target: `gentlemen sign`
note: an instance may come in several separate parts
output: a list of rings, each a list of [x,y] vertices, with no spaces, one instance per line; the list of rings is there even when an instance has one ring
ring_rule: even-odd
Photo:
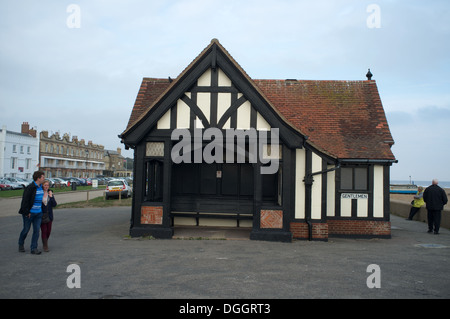
[[[341,195],[341,199],[368,199],[368,194],[354,193],[342,193]]]

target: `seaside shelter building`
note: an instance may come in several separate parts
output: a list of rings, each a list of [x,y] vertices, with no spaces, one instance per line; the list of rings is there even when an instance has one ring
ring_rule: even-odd
[[[251,227],[250,239],[289,242],[295,239],[326,240],[330,237],[390,238],[389,183],[390,167],[396,160],[391,150],[393,141],[377,87],[369,72],[365,81],[265,80],[252,79],[217,40],[213,40],[175,79],[143,78],[126,130],[119,135],[126,148],[134,149],[134,185],[130,230],[130,236],[152,236],[156,238],[171,238],[176,225]]]

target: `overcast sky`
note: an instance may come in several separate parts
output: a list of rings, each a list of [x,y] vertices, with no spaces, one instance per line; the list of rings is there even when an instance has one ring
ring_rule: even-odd
[[[377,84],[395,143],[392,149],[399,163],[392,166],[390,179],[430,180],[435,177],[450,182],[450,1],[342,0],[291,1],[199,0],[171,1],[136,0],[120,1],[108,0],[70,1],[0,0],[0,125],[7,125],[8,130],[18,131],[25,120],[40,131],[67,133],[104,145],[106,149],[124,148],[117,136],[125,129],[141,82],[143,77],[176,77],[216,37],[253,79],[364,80],[369,67]],[[129,150],[125,155],[133,156]]]

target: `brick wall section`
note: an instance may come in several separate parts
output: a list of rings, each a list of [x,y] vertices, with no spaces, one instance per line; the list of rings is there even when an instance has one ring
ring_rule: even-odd
[[[391,223],[388,221],[381,221],[359,220],[329,220],[328,222],[330,235],[354,235],[375,236],[373,237],[382,236],[391,236]]]
[[[141,209],[141,224],[145,224],[160,225],[162,224],[163,212],[163,207],[159,206],[143,206]]]
[[[312,223],[312,239],[320,240],[325,239],[334,235],[347,236],[381,237],[391,236],[391,226],[390,222],[386,221],[353,220],[330,220],[325,223]],[[293,238],[300,239],[309,239],[308,226],[305,222],[292,222],[290,225],[290,230],[293,234]]]
[[[308,239],[309,237],[308,226],[305,222],[291,222],[290,225],[290,230],[293,234],[293,238],[302,239]],[[324,223],[313,223],[312,226],[312,238],[315,239],[327,239],[328,237],[328,224]]]
[[[260,228],[264,228],[281,229],[283,228],[283,211],[279,210],[261,210],[260,213]]]

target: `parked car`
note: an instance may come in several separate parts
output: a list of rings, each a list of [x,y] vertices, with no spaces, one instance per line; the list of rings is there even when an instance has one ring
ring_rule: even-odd
[[[61,187],[62,186],[60,181],[54,178],[47,178],[47,179],[49,182],[51,188],[57,187]]]
[[[98,180],[98,185],[107,185],[107,184],[109,180],[105,177],[96,177],[98,178],[94,178]]]
[[[53,178],[54,181],[59,183],[60,186],[68,186],[68,181],[65,180],[60,178]]]
[[[33,179],[24,179],[28,184],[28,185],[33,182]]]
[[[22,185],[22,189],[23,188],[27,187],[30,183],[30,182],[18,177],[7,177],[9,178],[4,178],[7,180],[13,182],[18,183]]]
[[[11,187],[11,189],[23,189],[24,187],[23,185],[17,182],[13,181],[13,178],[9,177],[10,178],[4,178],[4,179]]]
[[[11,188],[11,186],[7,183],[9,182],[3,179],[0,179],[0,190],[2,191],[6,190],[10,190]]]
[[[84,186],[88,185],[86,183],[86,179],[82,178],[73,178],[79,182],[78,186],[79,185]]]
[[[110,180],[107,184],[105,196],[106,196],[106,200],[112,197],[118,197],[120,192],[122,198],[130,197],[132,195],[132,191],[131,188],[126,181],[117,179],[113,179],[115,180]]]
[[[61,177],[63,178],[59,178],[66,181],[67,182],[67,186],[69,186],[73,185],[73,184],[78,186],[78,185],[82,184],[81,183],[78,179],[70,177],[69,178]]]
[[[82,186],[83,185],[82,181],[78,178],[71,177],[70,179],[70,183],[74,183],[78,186]]]

